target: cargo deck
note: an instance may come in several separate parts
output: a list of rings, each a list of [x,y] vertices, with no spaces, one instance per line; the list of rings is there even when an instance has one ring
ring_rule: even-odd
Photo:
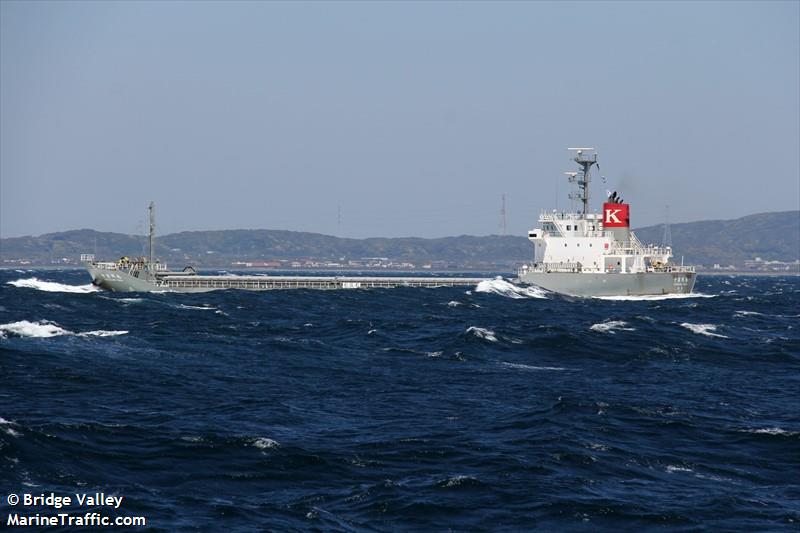
[[[439,287],[474,286],[488,278],[426,277],[338,276],[241,276],[233,275],[217,276],[195,275],[171,275],[157,278],[156,286],[164,290],[175,290],[179,291],[192,290],[238,289],[247,290],[306,289],[357,289],[411,287]]]

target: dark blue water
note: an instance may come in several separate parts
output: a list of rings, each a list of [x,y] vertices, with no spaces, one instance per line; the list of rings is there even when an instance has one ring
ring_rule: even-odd
[[[102,492],[126,497],[121,508],[106,515],[145,515],[150,530],[529,530],[635,530],[662,527],[672,530],[796,530],[800,525],[800,280],[796,278],[700,277],[695,290],[710,297],[633,301],[570,299],[514,290],[496,281],[487,293],[464,288],[262,292],[226,291],[196,295],[47,292],[87,289],[88,275],[82,272],[1,272],[0,290],[0,519],[23,509],[6,505],[6,494],[68,494]],[[37,282],[7,283],[34,278],[59,283],[50,287]]]

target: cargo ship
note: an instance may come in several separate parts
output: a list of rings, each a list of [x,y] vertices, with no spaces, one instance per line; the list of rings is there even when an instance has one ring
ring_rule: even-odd
[[[593,148],[571,148],[581,171],[567,173],[569,181],[578,187],[569,197],[582,203],[582,210],[578,212],[543,212],[539,218],[539,227],[529,231],[528,238],[533,244],[533,260],[520,268],[514,282],[535,285],[552,292],[575,296],[641,296],[691,293],[697,276],[694,267],[674,264],[671,246],[643,245],[630,228],[630,206],[615,192],[608,194],[600,213],[589,213],[591,170],[597,163],[597,155]],[[96,285],[107,290],[147,292],[159,291],[198,292],[225,289],[260,290],[289,289],[338,289],[474,286],[487,278],[457,277],[312,276],[201,275],[190,266],[178,271],[172,271],[154,256],[155,230],[155,207],[151,201],[149,208],[149,255],[135,258],[123,257],[115,261],[97,261],[93,254],[83,254],[81,258]]]
[[[672,247],[642,244],[630,228],[630,206],[615,192],[608,192],[600,213],[589,213],[591,170],[597,163],[597,154],[593,148],[570,148],[579,167],[578,172],[566,172],[569,182],[577,187],[569,196],[570,200],[581,202],[582,210],[574,212],[543,212],[539,217],[539,225],[527,234],[533,245],[533,260],[518,270],[518,282],[534,285],[550,291],[573,296],[641,296],[691,293],[697,276],[694,267],[673,263]]]

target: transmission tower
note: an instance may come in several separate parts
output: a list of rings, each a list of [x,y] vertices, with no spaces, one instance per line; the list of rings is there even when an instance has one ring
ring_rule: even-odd
[[[664,230],[662,240],[662,246],[667,247],[672,247],[672,240],[669,219],[669,208],[668,204],[665,208],[665,215]]]
[[[501,196],[500,222],[500,229],[503,236],[507,235],[507,230],[506,207],[506,196],[504,192]]]

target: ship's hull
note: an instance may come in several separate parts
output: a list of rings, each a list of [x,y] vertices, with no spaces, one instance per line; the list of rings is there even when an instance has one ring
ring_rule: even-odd
[[[583,273],[561,272],[522,272],[519,278],[520,282],[536,285],[550,291],[573,296],[589,297],[600,296],[640,296],[690,293],[693,289],[696,277],[696,272],[656,272],[634,273]]]
[[[190,274],[178,272],[158,272],[154,279],[145,272],[139,272],[141,278],[123,270],[100,268],[88,263],[87,268],[91,275],[94,284],[104,289],[117,292],[205,292],[217,290],[232,289],[255,291],[290,289],[361,289],[407,287],[433,287],[475,286],[485,278],[428,277],[344,276],[251,276],[229,275],[213,276]]]

